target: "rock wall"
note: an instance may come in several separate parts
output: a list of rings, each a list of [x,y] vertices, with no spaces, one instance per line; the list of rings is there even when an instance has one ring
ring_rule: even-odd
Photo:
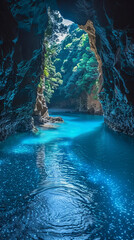
[[[48,107],[47,107],[44,95],[44,88],[42,87],[40,88],[39,86],[37,89],[37,95],[36,102],[33,115],[35,125],[39,125],[44,123],[45,119],[45,118],[49,116],[48,111]]]
[[[102,63],[102,61],[98,53],[96,42],[96,32],[92,21],[88,20],[85,25],[79,25],[79,27],[83,30],[88,33],[90,47],[91,49],[95,54],[95,56],[97,60],[98,64],[99,80],[99,86],[98,93],[100,92],[102,87],[103,81]]]
[[[41,70],[42,54],[42,45],[44,38],[44,31],[47,21],[46,7],[43,1],[22,0],[16,1],[11,0],[7,1],[5,0],[1,0],[0,3],[0,140],[4,139],[7,136],[17,131],[25,131],[33,129],[33,121],[32,116],[37,94],[37,86],[39,82]]]
[[[113,129],[130,135],[134,135],[134,63],[133,59],[134,55],[134,39],[133,30],[134,32],[133,24],[131,7],[133,7],[132,1],[103,1],[103,10],[102,14],[104,14],[103,19],[103,23],[98,14],[101,10],[95,5],[96,9],[97,21],[94,21],[94,25],[96,30],[96,44],[98,53],[101,58],[102,62],[103,79],[104,79],[102,90],[100,93],[100,99],[103,107],[104,115],[105,122]]]
[[[91,94],[87,96],[87,105],[88,113],[94,115],[103,115],[102,105],[101,104],[99,100],[94,98],[94,93],[92,92]]]
[[[56,1],[47,1],[41,0],[37,1],[31,0],[1,0],[0,3],[0,141],[15,131],[25,131],[31,129],[33,124],[32,119],[33,110],[36,102],[37,88],[41,71],[42,53],[42,45],[44,36],[44,30],[47,23],[46,4],[52,4]],[[57,0],[57,7],[63,16],[71,20],[80,25],[85,25],[88,20],[93,24],[95,31],[96,46],[97,52],[100,57],[102,62],[103,84],[100,97],[103,107],[105,122],[113,129],[132,135],[134,135],[134,49],[134,41],[133,0],[88,0]]]

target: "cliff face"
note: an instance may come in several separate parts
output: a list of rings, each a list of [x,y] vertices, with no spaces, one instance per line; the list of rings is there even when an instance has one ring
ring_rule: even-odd
[[[44,123],[44,119],[49,116],[48,111],[48,107],[47,107],[44,95],[44,88],[42,87],[40,88],[39,86],[37,89],[37,95],[36,102],[33,115],[34,121],[35,124],[39,125]]]
[[[93,92],[91,94],[87,96],[87,106],[88,112],[89,114],[98,115],[103,115],[102,105],[101,104],[99,100],[97,98],[96,100]]]
[[[86,93],[88,92],[83,92],[78,100],[78,105],[77,109],[79,112],[83,112],[93,115],[103,115],[102,107],[100,102],[97,97],[96,99],[96,94],[95,95],[94,91],[96,92],[95,85],[94,85],[92,90],[90,94]]]
[[[32,129],[33,125],[32,115],[35,104],[37,92],[37,87],[40,77],[42,57],[42,43],[44,39],[44,30],[47,23],[47,18],[45,5],[43,0],[37,2],[29,0],[9,1],[1,0],[0,3],[0,140],[4,139],[7,136],[17,131],[26,131]]]
[[[96,41],[96,32],[92,21],[88,20],[84,26],[83,25],[79,25],[79,27],[83,30],[88,33],[90,47],[93,52],[94,52],[96,59],[98,63],[99,79],[99,88],[98,92],[100,92],[102,87],[103,81],[102,65],[102,61],[98,53]]]
[[[16,131],[24,131],[32,128],[32,115],[36,100],[37,86],[39,82],[41,67],[42,51],[42,47],[44,31],[47,21],[47,17],[45,3],[51,4],[53,2],[41,0],[37,1],[31,0],[0,0],[0,64],[0,139],[4,139],[8,135]],[[103,81],[102,89],[100,93],[100,97],[103,107],[105,122],[113,129],[129,134],[134,135],[134,64],[133,60],[134,56],[134,43],[133,34],[134,30],[133,11],[133,1],[123,0],[74,0],[57,0],[57,7],[63,16],[79,24],[84,26],[89,19],[93,24],[95,31],[95,43],[98,55],[101,59],[102,63]],[[86,30],[90,33],[90,29]]]
[[[133,6],[132,2],[122,1],[104,1],[103,8],[104,22],[100,21],[100,17],[98,15],[98,20],[94,24],[96,31],[96,44],[98,53],[101,58],[102,62],[103,80],[103,84],[102,89],[100,93],[100,99],[103,107],[104,115],[105,122],[113,129],[127,134],[134,135],[134,64],[133,60],[134,48],[134,42],[132,26],[133,23],[131,7]],[[101,10],[97,8],[96,13]]]

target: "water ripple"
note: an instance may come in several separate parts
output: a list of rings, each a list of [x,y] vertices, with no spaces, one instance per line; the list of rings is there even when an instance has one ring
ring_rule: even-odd
[[[38,136],[28,135],[13,137],[9,140],[0,146],[0,184],[0,240],[130,240],[134,239],[133,228],[133,206],[134,208],[132,177],[133,179],[132,163],[134,151],[134,142],[128,138],[126,142],[123,137],[119,139],[105,129],[98,126],[102,125],[102,119],[92,117],[90,123],[90,117],[84,115],[77,117],[75,122],[75,114],[73,118],[67,117],[65,120],[66,124],[55,130],[42,131]]]

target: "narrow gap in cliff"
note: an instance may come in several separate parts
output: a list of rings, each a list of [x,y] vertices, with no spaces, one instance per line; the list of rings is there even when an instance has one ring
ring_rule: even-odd
[[[100,85],[98,67],[98,63],[96,57],[94,53],[91,49],[89,43],[89,35],[82,29],[76,24],[68,20],[62,18],[62,17],[58,11],[53,11],[49,9],[48,12],[49,17],[48,26],[45,32],[44,46],[45,46],[44,60],[42,68],[43,69],[42,73],[38,87],[38,92],[36,104],[35,109],[36,115],[42,116],[48,119],[48,114],[47,105],[51,112],[54,111],[62,111],[81,112],[98,115],[102,115],[102,110],[98,95]]]

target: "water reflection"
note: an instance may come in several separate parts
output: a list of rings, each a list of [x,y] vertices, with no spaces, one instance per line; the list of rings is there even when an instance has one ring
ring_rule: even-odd
[[[45,164],[45,145],[42,145],[38,147],[36,151],[37,156],[36,159],[36,165],[39,170],[40,178],[40,184],[46,179],[47,173],[46,175]]]
[[[12,240],[20,239],[29,240],[33,239],[52,240],[104,240],[133,239],[133,187],[132,189],[133,166],[132,162],[134,151],[134,141],[117,135],[117,136],[105,129],[102,119],[83,115],[76,116],[76,122],[75,123],[75,114],[73,117],[69,116],[64,116],[66,123],[56,130],[45,131],[41,130],[39,136],[34,136],[24,135],[8,141],[0,148],[0,157],[2,161],[1,168],[0,184],[2,193],[0,198],[1,208],[0,220],[1,232],[1,239]],[[78,116],[80,121],[77,121]],[[33,141],[29,142],[30,138]]]

